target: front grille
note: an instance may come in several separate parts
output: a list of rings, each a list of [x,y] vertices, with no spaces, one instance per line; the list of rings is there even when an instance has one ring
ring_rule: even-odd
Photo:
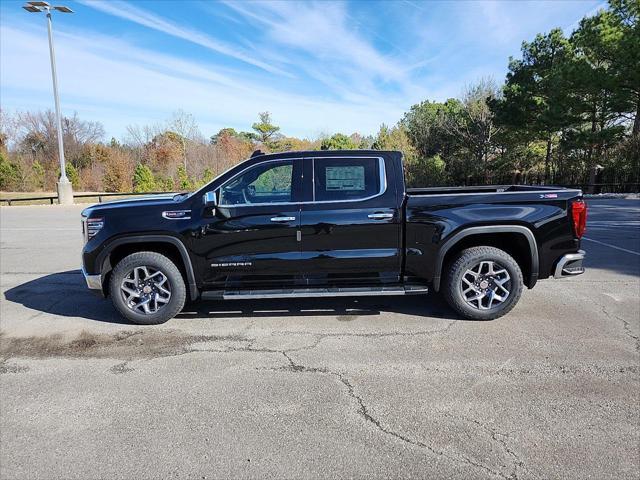
[[[104,218],[88,218],[85,225],[86,235],[87,240],[91,239],[103,228],[104,224]]]

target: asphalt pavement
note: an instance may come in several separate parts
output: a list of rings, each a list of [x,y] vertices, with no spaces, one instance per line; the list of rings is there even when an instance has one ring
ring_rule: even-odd
[[[0,479],[293,478],[625,478],[640,479],[640,200],[592,200],[583,247],[587,252],[587,274],[571,279],[541,281],[533,290],[525,291],[519,304],[508,316],[489,322],[461,321],[437,296],[212,302],[193,305],[167,324],[147,328],[122,322],[108,302],[87,291],[79,269],[81,245],[80,206],[0,207]]]

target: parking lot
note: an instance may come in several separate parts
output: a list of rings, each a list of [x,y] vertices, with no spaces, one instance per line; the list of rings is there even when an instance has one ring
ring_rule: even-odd
[[[0,401],[0,479],[194,478],[400,478],[639,478],[640,470],[640,200],[590,200],[589,222],[583,247],[587,252],[587,273],[574,279],[540,281],[508,316],[489,322],[460,321],[437,296],[218,302],[197,304],[163,326],[141,327],[122,322],[108,302],[87,291],[79,268],[81,247],[80,206],[0,207],[1,274]]]

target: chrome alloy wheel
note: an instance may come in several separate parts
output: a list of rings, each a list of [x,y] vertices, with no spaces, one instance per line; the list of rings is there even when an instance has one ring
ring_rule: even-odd
[[[167,277],[162,271],[146,266],[140,266],[134,268],[125,276],[121,284],[120,290],[124,300],[128,308],[137,313],[148,314],[153,314],[157,312],[167,304],[171,297],[171,287]]]
[[[462,295],[466,303],[476,309],[481,310],[488,310],[496,307],[504,302],[508,297],[510,293],[511,283],[511,278],[507,270],[497,263],[493,261],[482,261],[471,268],[466,270],[462,277],[461,283],[462,291]]]

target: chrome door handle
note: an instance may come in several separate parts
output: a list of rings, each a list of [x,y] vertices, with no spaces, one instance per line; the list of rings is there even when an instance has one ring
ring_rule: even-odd
[[[370,214],[369,213],[368,218],[378,220],[385,219],[389,219],[393,218],[394,215],[389,213],[373,213],[375,214]]]
[[[296,219],[296,217],[273,217],[269,220],[271,220],[271,222],[286,222],[295,221]]]

